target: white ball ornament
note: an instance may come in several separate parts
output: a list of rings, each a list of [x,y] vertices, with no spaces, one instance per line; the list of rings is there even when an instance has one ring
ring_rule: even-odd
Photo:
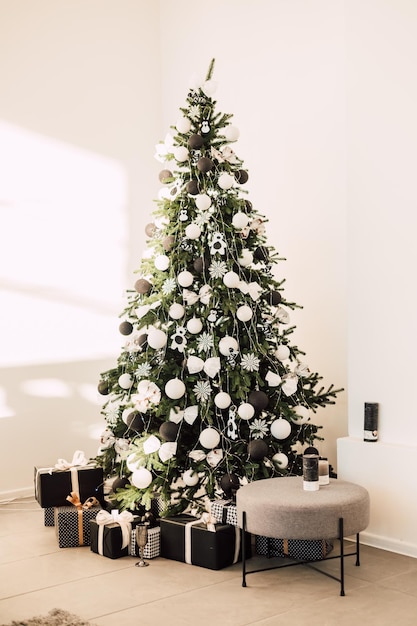
[[[226,392],[220,392],[216,394],[214,398],[214,402],[217,407],[221,409],[225,409],[229,407],[231,403],[231,399],[230,395]]]
[[[247,305],[243,305],[237,308],[236,315],[237,317],[240,321],[245,322],[249,321],[252,318],[253,314],[252,309]]]
[[[198,209],[203,210],[203,211],[208,209],[211,205],[211,198],[206,194],[197,194],[195,198],[195,203]]]
[[[186,388],[184,382],[177,378],[175,378],[168,381],[165,386],[165,392],[168,397],[172,399],[178,399],[182,397],[185,393]]]
[[[179,303],[174,303],[170,306],[169,311],[169,315],[172,319],[176,320],[180,319],[184,316],[185,312],[185,308]]]
[[[285,469],[288,465],[289,461],[287,455],[283,453],[275,453],[277,454],[273,455],[272,460],[273,461],[278,465],[280,469]]]
[[[253,261],[253,253],[249,250],[245,248],[246,249],[242,249],[240,257],[238,259],[238,263],[243,267],[248,267]]]
[[[203,430],[200,434],[199,440],[203,447],[207,449],[213,449],[219,444],[220,440],[220,436],[217,430],[210,427]]]
[[[192,334],[196,334],[200,333],[203,327],[203,325],[200,319],[198,318],[192,317],[187,323],[187,330]]]
[[[219,349],[220,353],[224,356],[227,356],[234,352],[238,351],[239,347],[238,343],[234,338],[229,336],[224,336],[219,342]]]
[[[226,172],[223,172],[219,177],[217,182],[218,182],[219,187],[224,190],[227,190],[233,187],[235,183],[235,181],[234,177]]]
[[[275,352],[275,355],[279,361],[284,361],[288,359],[290,355],[290,351],[287,345],[280,345]]]
[[[243,403],[238,407],[237,412],[240,418],[244,420],[249,420],[254,416],[255,412],[255,408],[251,404],[247,403]]]
[[[235,288],[239,287],[240,281],[239,275],[232,271],[228,271],[223,277],[223,282],[227,288]]]
[[[157,257],[156,255],[154,262],[155,268],[161,271],[166,271],[168,268],[170,263],[169,261],[169,257],[165,255],[158,255]]]
[[[179,132],[183,134],[188,133],[191,129],[191,123],[190,119],[184,116],[180,116],[182,117],[179,117],[176,124],[176,128]]]
[[[240,134],[240,133],[239,129],[235,126],[231,125],[229,125],[225,128],[224,135],[228,141],[235,141],[239,138]]]
[[[194,486],[198,484],[199,480],[198,474],[194,471],[190,469],[190,470],[185,471],[182,476],[183,482],[184,482],[186,486],[190,486],[190,487]]]
[[[130,375],[130,374],[125,373],[120,376],[118,380],[119,386],[123,389],[127,390],[131,388],[133,384],[133,379]]]
[[[173,149],[173,153],[175,158],[177,162],[182,163],[188,160],[189,156],[189,152],[185,146],[178,146]]]
[[[291,418],[295,423],[300,424],[304,424],[309,421],[310,417],[310,412],[308,408],[302,405],[298,405],[294,407],[294,413],[292,417]]]
[[[193,274],[187,270],[183,270],[185,271],[181,271],[178,275],[177,278],[179,285],[186,288],[192,285],[194,278]]]
[[[249,219],[249,218],[245,213],[241,212],[237,212],[233,217],[232,220],[232,224],[236,229],[240,230],[244,228],[248,225]]]
[[[272,422],[270,429],[273,437],[280,440],[285,439],[290,435],[291,431],[291,426],[289,422],[284,419],[280,418]]]
[[[204,367],[204,360],[194,355],[190,355],[187,359],[187,367],[188,369],[191,374],[198,373],[202,371]]]
[[[130,480],[133,485],[139,489],[145,489],[151,484],[152,480],[152,475],[150,471],[143,467],[141,467],[133,472]]]
[[[185,235],[188,239],[193,240],[195,240],[199,238],[201,234],[201,229],[197,224],[193,223],[190,223],[185,229]]]
[[[150,347],[156,350],[163,348],[167,342],[167,336],[165,332],[159,329],[154,328],[150,328],[148,332],[147,340]]]

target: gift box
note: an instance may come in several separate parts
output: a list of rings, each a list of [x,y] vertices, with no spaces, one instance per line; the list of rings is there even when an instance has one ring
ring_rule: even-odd
[[[41,507],[45,508],[65,506],[67,504],[66,499],[67,495],[73,491],[78,493],[82,501],[93,495],[101,502],[103,502],[103,469],[89,465],[72,467],[66,470],[60,470],[53,467],[45,468],[35,467],[34,479],[35,487],[35,497]]]
[[[160,556],[161,546],[161,531],[160,527],[149,527],[147,534],[147,542],[144,548],[143,559],[152,559]],[[140,556],[139,552],[139,548],[136,541],[136,529],[132,529],[131,534],[131,541],[130,545],[129,554],[133,556]]]
[[[261,536],[255,536],[255,549],[257,554],[269,557],[288,557],[296,560],[311,561],[316,561],[324,559],[330,553],[333,548],[333,543],[327,540],[300,540],[278,539]]]
[[[210,512],[217,520],[223,524],[229,524],[237,527],[237,509],[236,504],[230,500],[215,500],[210,503]]]
[[[90,528],[90,521],[93,520],[102,509],[99,507],[93,507],[86,509],[80,509],[74,506],[63,506],[54,508],[54,521],[59,547],[62,548],[82,546],[89,546],[91,541]]]
[[[54,512],[54,507],[48,507],[44,509],[44,526],[48,527],[52,527],[55,525]]]
[[[161,556],[165,558],[179,561],[215,570],[221,569],[237,562],[240,556],[240,529],[234,526],[223,524],[213,524],[214,530],[208,530],[211,525],[203,522],[198,518],[188,515],[182,515],[160,520],[161,535]]]
[[[91,551],[111,559],[115,559],[129,555],[132,531],[140,520],[140,517],[135,517],[129,512],[111,514],[103,510],[96,518],[90,522]]]

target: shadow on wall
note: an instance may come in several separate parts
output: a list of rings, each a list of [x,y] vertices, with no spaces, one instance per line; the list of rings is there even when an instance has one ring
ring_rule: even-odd
[[[87,457],[94,457],[98,451],[100,434],[105,428],[104,418],[100,412],[106,398],[100,395],[97,390],[100,373],[114,366],[114,359],[108,361],[102,359],[97,360],[27,366],[0,370],[1,391],[0,402],[0,438],[2,442],[2,466],[3,470],[0,474],[0,492],[31,488],[33,484],[33,469],[35,465],[47,467],[54,465],[58,458],[72,459],[75,450],[83,450]]]

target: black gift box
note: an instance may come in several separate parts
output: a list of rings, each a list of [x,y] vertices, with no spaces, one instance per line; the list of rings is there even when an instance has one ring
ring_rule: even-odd
[[[81,511],[74,506],[64,506],[54,508],[56,532],[58,540],[58,544],[60,548],[86,546],[90,546],[90,521],[96,517],[101,508],[99,507],[92,507]]]
[[[99,555],[102,551],[103,556],[113,559],[115,559],[129,555],[131,539],[131,534],[129,537],[130,541],[126,547],[122,548],[123,538],[121,525],[116,521],[102,526],[103,530],[102,543],[102,550],[100,550],[101,546],[99,546],[99,525],[94,519],[90,523],[91,550]],[[140,520],[138,516],[132,523],[132,530],[136,525]]]
[[[184,562],[214,570],[218,570],[233,564],[239,559],[240,537],[240,529],[227,524],[215,524],[215,531],[209,530],[206,525],[193,516],[187,515],[182,515],[160,520],[161,533],[161,556],[165,558]],[[187,560],[187,552],[191,553],[191,558]],[[190,527],[186,526],[191,522],[196,522]],[[191,544],[187,545],[189,536]]]
[[[81,466],[65,470],[58,470],[54,468],[41,468],[35,467],[34,479],[35,485],[35,497],[42,508],[65,506],[68,504],[66,498],[73,491],[77,492],[82,503],[90,497],[95,496],[102,504],[103,500],[103,469],[92,466]],[[78,485],[73,483],[78,481]]]

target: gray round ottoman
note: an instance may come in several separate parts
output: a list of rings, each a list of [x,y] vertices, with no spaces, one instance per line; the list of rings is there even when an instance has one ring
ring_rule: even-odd
[[[344,557],[356,555],[356,565],[359,565],[359,533],[369,525],[370,504],[369,495],[366,489],[353,483],[331,478],[329,485],[323,486],[317,491],[304,491],[303,486],[303,477],[297,476],[274,478],[256,481],[239,488],[236,495],[238,525],[245,531],[266,537],[305,540],[332,539],[337,538],[340,542],[340,556],[327,558],[340,558],[341,574],[336,580],[341,581],[341,595],[344,595]],[[356,552],[344,554],[343,538],[356,534]],[[246,586],[246,574],[265,569],[246,572],[245,546],[242,546],[243,578],[243,586]],[[245,542],[245,532],[242,532],[242,542]]]

